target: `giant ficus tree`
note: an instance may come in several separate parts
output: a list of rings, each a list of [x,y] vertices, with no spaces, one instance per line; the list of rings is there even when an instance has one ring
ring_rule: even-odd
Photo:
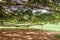
[[[0,17],[1,17],[0,19],[3,18],[7,20],[12,19],[14,20],[14,19],[17,19],[18,20],[18,22],[24,21],[24,22],[27,21],[27,22],[32,22],[33,23],[37,22],[37,23],[46,22],[46,23],[48,22],[51,23],[51,22],[54,23],[54,22],[59,22],[60,19],[60,6],[59,6],[57,1],[59,1],[60,2],[59,0],[20,0],[20,1],[19,0],[2,0],[0,1]],[[43,10],[48,11],[48,12],[43,12]],[[35,10],[34,12],[33,10]],[[36,9],[38,9],[36,10]],[[37,11],[38,10],[38,11]],[[40,11],[39,10],[40,10]],[[42,11],[41,11],[42,10]]]

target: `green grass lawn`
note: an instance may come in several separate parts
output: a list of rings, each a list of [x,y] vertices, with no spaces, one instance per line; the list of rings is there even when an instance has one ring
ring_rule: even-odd
[[[4,27],[0,26],[0,29],[34,29],[41,30],[43,26],[43,30],[49,30],[56,31],[60,31],[60,23],[56,24],[46,24],[42,26],[40,25],[35,25],[28,27],[21,27],[9,26],[2,26]]]
[[[60,31],[60,24],[47,24],[42,26],[38,25],[29,27],[31,28],[38,29],[42,29],[43,26],[43,30],[51,30],[56,31]]]

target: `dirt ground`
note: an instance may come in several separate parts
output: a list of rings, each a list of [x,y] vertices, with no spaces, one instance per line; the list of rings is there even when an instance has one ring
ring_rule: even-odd
[[[55,37],[56,33],[52,32],[50,32],[44,31],[42,34],[42,31],[36,30],[0,30],[0,40],[60,40],[60,38]]]

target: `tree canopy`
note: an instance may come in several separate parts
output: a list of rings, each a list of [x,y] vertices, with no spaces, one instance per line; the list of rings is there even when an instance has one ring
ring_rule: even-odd
[[[60,21],[60,3],[59,5],[60,1],[60,0],[1,0],[0,3],[0,19],[2,19],[2,18],[8,21],[9,20],[15,20],[15,18],[17,22],[22,22],[22,21],[26,22],[24,21],[35,23],[35,22],[39,24],[39,23],[44,22],[49,23],[47,22],[51,23],[55,23]]]

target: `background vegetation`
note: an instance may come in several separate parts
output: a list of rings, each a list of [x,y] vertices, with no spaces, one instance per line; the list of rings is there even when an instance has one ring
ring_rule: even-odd
[[[1,0],[0,3],[0,24],[1,24],[6,21],[7,22],[9,22],[13,23],[11,22],[15,23],[13,22],[18,23],[22,23],[29,22],[38,24],[45,23],[56,23],[60,22],[60,4],[59,4],[60,1],[58,0],[22,0],[18,1],[18,0],[17,1],[13,0]],[[59,2],[58,2],[58,1],[59,1]]]

